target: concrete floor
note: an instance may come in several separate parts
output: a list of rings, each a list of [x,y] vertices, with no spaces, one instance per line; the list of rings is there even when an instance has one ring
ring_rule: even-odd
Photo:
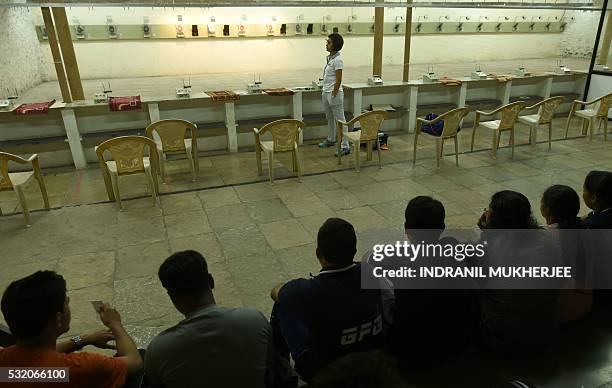
[[[326,217],[343,217],[354,225],[358,234],[358,259],[374,244],[401,230],[406,202],[416,195],[431,195],[441,200],[447,209],[447,228],[473,227],[493,192],[511,188],[527,195],[538,218],[539,198],[549,184],[568,184],[580,192],[585,174],[592,169],[612,170],[612,144],[603,142],[602,133],[591,142],[583,138],[563,140],[565,119],[557,119],[554,126],[552,152],[541,142],[534,151],[527,145],[528,131],[520,125],[515,157],[511,160],[509,148],[501,149],[495,161],[485,149],[491,137],[482,129],[478,136],[478,152],[460,154],[460,167],[454,166],[454,157],[446,156],[440,169],[436,169],[432,142],[419,146],[416,166],[411,165],[413,135],[403,134],[390,137],[390,150],[384,152],[384,167],[380,170],[375,162],[364,162],[360,174],[353,170],[353,153],[338,167],[330,149],[320,150],[314,144],[302,147],[304,177],[301,183],[290,175],[290,155],[281,155],[276,165],[277,181],[272,185],[257,175],[254,152],[202,157],[197,181],[191,183],[187,160],[170,161],[170,183],[162,187],[161,205],[154,205],[148,194],[144,178],[128,177],[123,185],[125,202],[125,211],[119,212],[115,204],[108,202],[97,166],[81,171],[45,170],[45,177],[54,210],[32,212],[32,227],[25,230],[21,213],[0,217],[0,244],[1,254],[0,291],[12,281],[40,269],[55,269],[67,279],[73,320],[69,335],[101,327],[88,300],[110,301],[121,313],[128,330],[144,348],[155,334],[181,320],[157,278],[158,265],[172,252],[190,248],[204,253],[216,282],[215,295],[221,305],[256,307],[268,315],[272,306],[268,291],[276,284],[295,277],[304,277],[318,270],[315,249],[316,232]],[[405,371],[410,381],[418,385],[436,387],[485,387],[501,378],[525,376],[546,387],[593,387],[612,380],[610,318],[598,317],[569,329],[553,350],[536,359],[506,360],[472,351],[459,361],[431,370]],[[5,213],[19,211],[11,191],[0,193],[0,206]],[[27,194],[33,208],[41,208],[40,196],[34,183]],[[461,132],[460,151],[469,151],[470,128]],[[578,135],[576,124],[570,134]]]
[[[112,96],[140,95],[145,99],[153,99],[174,95],[175,88],[182,86],[182,80],[190,77],[193,92],[199,92],[210,90],[246,90],[246,84],[253,82],[253,73],[212,73],[206,74],[115,79],[87,79],[82,81],[85,94],[89,99],[93,99],[94,94],[102,91],[101,82],[111,82]],[[278,72],[261,73],[261,79],[265,87],[289,87],[310,85],[311,81],[321,76],[322,68],[296,69]],[[558,58],[546,58],[518,59],[514,61],[500,61],[478,62],[484,72],[499,74],[512,74],[519,61],[534,75],[552,71]],[[20,102],[46,101],[51,99],[62,100],[58,82],[52,81],[43,83],[21,94]],[[433,65],[438,76],[461,77],[469,76],[475,67],[475,63],[442,63]],[[345,84],[366,82],[368,76],[372,75],[372,68],[368,66],[352,67],[349,59],[345,58],[345,67],[342,80]],[[403,65],[384,65],[383,70],[383,79],[389,81],[402,79]],[[583,71],[588,70],[589,59],[564,58],[563,63],[571,69]],[[431,64],[412,64],[410,68],[410,79],[420,79]]]

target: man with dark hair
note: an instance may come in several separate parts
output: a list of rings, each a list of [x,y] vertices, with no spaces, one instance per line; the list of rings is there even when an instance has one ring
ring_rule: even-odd
[[[393,353],[402,363],[419,364],[436,363],[455,355],[466,348],[470,343],[470,327],[475,321],[476,297],[469,291],[462,289],[399,289],[395,288],[395,321],[391,343]],[[407,238],[414,244],[422,243],[457,244],[457,240],[448,237],[439,239],[445,228],[445,209],[441,202],[428,196],[417,196],[409,201],[406,208],[404,227]],[[457,264],[445,262],[444,266]],[[453,279],[445,279],[449,284]]]
[[[445,209],[441,202],[428,196],[418,196],[409,201],[405,210],[405,219],[404,226],[407,237],[412,241],[418,242],[422,234],[426,233],[425,237],[429,237],[437,240],[445,228]]]
[[[338,33],[334,33],[329,35],[326,41],[326,50],[330,53],[326,58],[326,62],[323,73],[322,100],[323,106],[328,124],[328,135],[326,139],[318,145],[323,148],[334,146],[336,140],[336,121],[345,121],[342,83],[343,61],[339,55],[344,43],[342,36]],[[348,127],[343,127],[344,134],[341,147],[342,156],[348,154],[350,151],[347,134],[348,134]]]
[[[164,331],[152,340],[146,353],[145,368],[147,379],[154,387],[177,388],[221,387],[225,388],[264,387],[264,379],[270,358],[268,354],[271,337],[271,327],[260,311],[248,308],[229,308],[216,305],[213,293],[214,279],[208,271],[208,266],[203,256],[195,251],[184,251],[175,253],[166,259],[159,269],[158,276],[176,309],[186,317],[175,326]]]
[[[57,338],[68,331],[71,319],[69,299],[66,295],[66,283],[62,276],[52,271],[39,271],[29,276],[11,283],[4,292],[1,303],[2,312],[11,331],[16,337],[17,344],[0,350],[0,367],[69,367],[69,382],[64,385],[68,387],[98,387],[103,388],[123,386],[127,376],[137,373],[142,367],[142,361],[135,344],[122,325],[120,314],[106,303],[99,310],[100,320],[109,329],[73,337],[67,342],[57,343]],[[114,339],[116,343],[117,357],[110,357],[94,353],[76,351],[89,344],[101,348],[115,348],[107,343]]]
[[[336,359],[352,352],[381,348],[383,344],[383,312],[382,299],[380,290],[366,290],[361,288],[361,278],[360,263],[352,262],[356,251],[356,235],[353,226],[346,221],[338,218],[330,218],[321,227],[317,235],[316,255],[322,268],[318,275],[308,279],[295,279],[271,289],[271,297],[276,302],[273,312],[273,325],[277,325],[282,334],[281,341],[285,341],[295,362],[295,369],[306,382],[324,366]],[[281,348],[284,344],[275,344]]]

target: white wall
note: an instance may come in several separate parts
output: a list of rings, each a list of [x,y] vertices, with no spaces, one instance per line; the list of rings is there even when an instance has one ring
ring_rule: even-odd
[[[76,41],[75,48],[81,74],[84,79],[232,72],[259,72],[287,69],[319,69],[324,53],[324,40],[322,36],[280,38],[112,41]],[[572,55],[566,48],[583,46],[594,35],[589,28],[592,23],[589,17],[583,24],[581,12],[574,22],[568,21],[568,29],[574,28],[571,33],[440,35],[412,36],[412,63],[447,63],[551,57],[557,57],[561,51],[560,37],[567,36],[571,43],[564,43],[565,54]],[[271,23],[296,22],[306,23],[335,22],[370,22],[373,18],[374,8],[245,8],[213,8],[207,9],[95,8],[91,9],[74,7],[68,10],[68,17],[71,23],[104,25],[110,15],[115,24],[142,24],[146,16],[151,24],[177,24],[177,15],[181,15],[184,25],[208,23],[213,16],[216,24],[260,24]],[[417,8],[413,15],[413,20],[437,21],[448,16],[448,21],[458,21],[468,15],[472,21],[497,21],[504,17],[514,20],[550,20],[561,19],[565,12],[556,10],[470,9],[439,9]],[[343,53],[353,66],[372,65],[372,36],[347,36]],[[383,58],[384,64],[401,64],[403,60],[403,36],[385,36]],[[46,63],[43,72],[43,78],[56,79],[48,44],[41,43]],[[390,22],[405,16],[406,8],[386,8],[385,19]],[[42,17],[38,10],[37,23],[42,24]]]
[[[16,88],[20,92],[28,89],[42,82],[41,75],[41,46],[36,35],[31,10],[27,8],[0,8],[0,97],[6,97],[8,87],[12,92]],[[46,74],[49,70],[46,66],[42,66]]]
[[[99,42],[74,42],[81,75],[84,79],[93,78],[114,78],[165,75],[196,74],[232,72],[259,72],[288,69],[320,69],[325,52],[323,37],[315,38],[256,39],[242,40],[206,40]],[[531,45],[518,44],[515,36],[502,34],[481,36],[474,35],[458,36],[418,36],[413,38],[411,63],[445,63],[544,57],[555,57],[559,49],[557,36],[553,34],[534,34],[529,38]],[[346,37],[343,52],[346,61],[350,61],[351,66],[367,66],[372,64],[372,37]],[[403,37],[385,37],[384,48],[384,64],[402,64],[404,45]],[[47,77],[54,78],[54,69],[49,62],[46,73]],[[45,51],[49,51],[48,46],[44,46]]]
[[[568,24],[565,30],[560,37],[561,56],[567,57],[590,58],[593,52],[594,43],[598,25],[600,20],[601,12],[571,11],[566,11],[566,18],[574,18],[573,22]]]

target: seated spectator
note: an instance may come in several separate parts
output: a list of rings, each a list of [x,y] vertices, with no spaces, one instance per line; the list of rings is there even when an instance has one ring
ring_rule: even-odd
[[[592,211],[587,216],[584,221],[587,228],[594,229],[612,229],[612,173],[605,171],[592,171],[586,176],[583,188],[583,198],[585,203]]]
[[[559,289],[494,289],[500,282],[496,281],[493,286],[489,283],[481,293],[480,304],[481,314],[479,327],[480,339],[489,347],[507,354],[522,354],[526,351],[535,350],[551,342],[557,334],[559,309],[558,302]],[[554,239],[544,230],[539,228],[532,214],[528,199],[521,193],[506,190],[495,193],[492,197],[488,208],[479,219],[478,224],[483,230],[482,239],[488,243],[486,261],[491,265],[526,266],[536,264],[536,260],[547,260],[539,253],[555,251]],[[537,262],[541,265],[550,264],[545,262]],[[514,260],[504,263],[499,260]]]
[[[579,230],[584,229],[584,224],[578,216],[580,208],[580,200],[578,194],[571,187],[562,185],[553,185],[546,190],[541,199],[541,213],[550,228],[565,229],[571,229],[565,233],[560,234],[560,243],[565,263],[572,266],[576,272],[575,280],[580,284],[584,284],[584,279],[586,268],[586,254],[582,236]],[[593,300],[593,291],[586,289],[568,289],[561,289],[559,302],[560,312],[560,323],[568,323],[581,319],[590,312]]]
[[[395,322],[391,338],[392,351],[401,363],[420,364],[437,363],[452,356],[465,349],[470,343],[471,329],[476,320],[475,313],[478,301],[473,291],[461,289],[399,289],[395,288]],[[406,235],[410,241],[421,241],[445,243],[458,243],[455,239],[446,237],[440,240],[440,236],[445,228],[445,210],[442,203],[428,196],[418,196],[409,201],[406,208],[404,226]]]
[[[591,246],[594,250],[599,252],[599,256],[609,257],[610,245],[609,247],[610,235],[607,229],[612,229],[612,173],[605,171],[592,171],[586,176],[583,188],[583,199],[585,203],[592,211],[584,219],[585,226],[590,229],[604,229],[596,232],[592,232],[589,236],[592,240]],[[594,292],[594,307],[609,309],[612,308],[612,290],[606,289],[596,289]],[[599,266],[594,272],[595,277],[594,282],[596,288],[599,285],[608,285],[611,274],[606,262]],[[608,254],[603,254],[606,250]]]
[[[186,317],[183,321],[161,333],[150,342],[145,359],[145,369],[147,380],[153,387],[178,388],[222,387],[224,388],[263,387],[268,361],[268,352],[271,341],[271,328],[266,318],[257,310],[249,308],[234,308],[218,306],[213,295],[214,280],[202,255],[194,251],[184,251],[175,253],[166,259],[159,269],[158,276],[176,309]]]
[[[2,312],[11,332],[16,336],[16,344],[0,350],[0,367],[69,367],[69,382],[61,385],[68,387],[93,387],[108,388],[124,386],[127,376],[135,374],[141,370],[142,360],[134,343],[123,327],[119,313],[107,304],[103,305],[99,312],[101,321],[109,329],[73,337],[68,341],[57,344],[57,338],[68,331],[71,318],[68,298],[66,294],[66,283],[63,277],[52,271],[39,271],[29,276],[11,283],[4,292],[1,303]],[[111,357],[89,352],[76,352],[88,344],[101,348],[114,348],[107,343],[114,339],[116,343],[117,357]],[[14,383],[15,387],[35,386],[27,383]]]
[[[308,388],[407,388],[408,386],[404,381],[399,372],[395,360],[386,354],[380,351],[368,351],[349,354],[333,362],[321,370],[313,379]]]
[[[346,221],[338,218],[329,218],[318,231],[316,254],[322,269],[317,276],[307,279],[295,279],[274,288],[270,295],[275,302],[272,321],[274,330],[278,326],[282,335],[281,340],[287,343],[275,344],[281,354],[283,348],[287,346],[295,362],[295,369],[303,380],[309,381],[322,367],[343,356],[353,352],[382,348],[384,344],[383,335],[383,306],[381,290],[362,290],[360,264],[352,261],[356,253],[356,235],[353,226]]]

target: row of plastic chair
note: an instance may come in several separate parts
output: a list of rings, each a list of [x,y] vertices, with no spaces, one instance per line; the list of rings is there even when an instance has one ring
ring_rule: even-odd
[[[283,119],[266,124],[261,129],[253,128],[256,151],[257,166],[259,175],[263,174],[262,153],[267,157],[270,183],[274,182],[274,154],[282,152],[292,152],[293,172],[297,173],[299,179],[301,179],[301,170],[299,155],[299,140],[300,134],[305,126],[303,121],[291,119]],[[360,170],[360,144],[365,143],[367,147],[367,160],[371,160],[373,145],[377,146],[379,164],[382,168],[382,158],[378,136],[381,126],[387,115],[387,111],[370,111],[357,116],[347,122],[337,120],[336,142],[337,146],[338,164],[342,164],[342,153],[340,148],[343,138],[343,127],[346,126],[350,128],[359,123],[360,129],[348,132],[347,136],[348,140],[354,147],[355,163],[356,171]],[[263,141],[262,136],[269,132],[272,136],[272,141]]]
[[[515,134],[515,125],[518,121],[528,126],[530,130],[530,143],[533,148],[536,144],[538,128],[542,126],[548,126],[548,150],[551,150],[552,132],[552,121],[555,112],[559,105],[563,103],[565,97],[555,96],[544,100],[530,107],[524,102],[514,102],[500,107],[490,112],[486,112],[477,110],[472,132],[470,150],[473,151],[477,129],[482,128],[487,129],[493,133],[491,153],[493,158],[496,158],[502,132],[510,132],[511,154],[514,158]],[[457,137],[463,120],[471,110],[465,106],[447,112],[430,121],[422,118],[417,118],[417,127],[415,133],[413,155],[413,165],[416,161],[417,147],[419,136],[424,134],[428,138],[433,138],[436,143],[436,161],[438,168],[443,151],[444,140],[453,139],[455,144],[455,162],[458,167],[458,142]],[[612,93],[588,102],[576,100],[573,103],[567,120],[565,138],[568,137],[569,127],[572,117],[576,116],[583,119],[583,136],[589,132],[591,141],[597,123],[604,126],[604,139],[607,140],[608,122],[608,112],[612,104]],[[423,131],[423,125],[432,125],[442,120],[445,122],[440,136],[436,136]],[[522,110],[534,110],[539,109],[536,114],[520,116]],[[493,117],[499,114],[500,120],[480,121],[483,116]],[[576,109],[581,105],[592,106],[592,108],[580,110]]]
[[[145,129],[146,137],[140,136],[125,136],[109,139],[98,145],[95,149],[101,168],[107,192],[109,199],[116,201],[120,209],[122,209],[121,197],[119,189],[120,176],[142,173],[147,175],[152,196],[155,202],[159,191],[157,176],[158,172],[161,173],[164,184],[167,176],[165,163],[166,155],[175,154],[186,154],[191,166],[193,181],[199,168],[199,162],[197,146],[197,126],[187,120],[172,119],[154,122]]]
[[[165,183],[166,177],[165,157],[169,154],[185,153],[190,163],[194,180],[199,169],[197,143],[197,126],[185,120],[159,120],[146,128],[146,136],[125,136],[107,140],[95,148],[100,163],[109,200],[116,200],[122,210],[119,182],[121,176],[142,173],[147,175],[153,199],[157,201],[159,190],[157,176],[160,172]],[[510,145],[514,156],[514,127],[517,121],[530,126],[530,142],[533,147],[536,143],[538,128],[543,125],[548,125],[548,149],[551,149],[552,119],[557,108],[564,100],[559,96],[547,99],[529,107],[522,101],[505,105],[491,112],[477,111],[470,148],[473,152],[476,130],[482,127],[493,131],[492,146],[492,157],[496,156],[502,131],[510,131]],[[267,156],[270,182],[274,180],[274,153],[292,152],[293,169],[301,179],[301,170],[298,147],[300,134],[305,125],[300,120],[278,120],[265,125],[260,129],[254,128],[258,173],[262,174],[262,152]],[[23,188],[35,178],[42,193],[45,210],[49,208],[49,201],[37,154],[32,155],[28,160],[12,154],[0,152],[0,191],[14,190],[23,210],[26,226],[30,225],[29,211]],[[414,141],[413,163],[415,163],[419,137],[432,138],[436,143],[436,162],[439,167],[445,139],[453,139],[455,144],[455,161],[458,166],[458,149],[457,132],[470,109],[464,107],[449,111],[432,120],[418,118]],[[360,169],[360,144],[367,144],[367,160],[372,160],[372,146],[377,145],[379,167],[383,167],[378,137],[379,130],[388,113],[384,111],[372,111],[360,115],[347,122],[337,121],[338,164],[341,164],[340,145],[344,136],[341,128],[359,123],[361,129],[347,133],[349,142],[353,144],[356,170]],[[582,132],[592,140],[596,125],[604,126],[604,137],[607,141],[608,122],[608,112],[612,104],[612,93],[590,101],[574,101],[567,121],[565,137],[568,137],[570,121],[575,116],[583,119]],[[440,136],[430,136],[422,130],[424,124],[432,125],[441,120],[445,122]],[[8,173],[8,163],[32,164],[32,171]],[[538,108],[538,114],[518,116],[523,109],[531,110]],[[501,115],[499,120],[480,121],[482,116]],[[264,141],[262,137],[267,132],[271,133],[273,141]],[[578,109],[582,105],[593,108]]]

